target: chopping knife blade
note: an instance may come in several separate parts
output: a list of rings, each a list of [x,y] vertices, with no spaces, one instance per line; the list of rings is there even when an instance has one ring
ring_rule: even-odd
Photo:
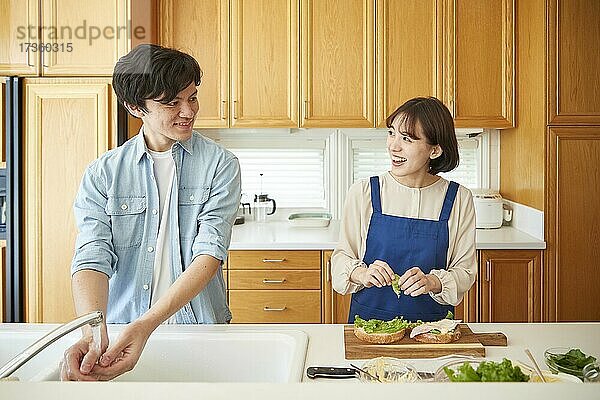
[[[357,370],[353,368],[337,367],[307,367],[307,376],[312,379],[320,377],[325,378],[343,379],[348,378],[353,378],[357,377]]]

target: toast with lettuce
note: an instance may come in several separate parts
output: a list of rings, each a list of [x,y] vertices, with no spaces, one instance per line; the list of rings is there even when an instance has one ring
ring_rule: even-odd
[[[420,321],[414,323],[404,320],[403,317],[397,317],[388,321],[373,319],[365,320],[356,314],[354,324],[354,333],[357,338],[368,343],[381,344],[388,344],[396,342],[402,339],[405,335],[406,329],[410,329],[420,324]]]

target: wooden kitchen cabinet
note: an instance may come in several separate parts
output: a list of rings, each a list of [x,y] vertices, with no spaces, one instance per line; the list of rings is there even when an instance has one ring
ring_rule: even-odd
[[[374,2],[361,0],[331,0],[327,1],[309,0],[301,0],[301,69],[300,126],[307,128],[332,127],[374,127],[374,53],[373,49],[374,35]]]
[[[385,128],[385,119],[399,106],[409,99],[419,96],[431,96],[442,98],[442,46],[443,42],[442,31],[442,0],[381,0],[377,2],[376,51],[377,127]]]
[[[161,3],[160,43],[166,46],[177,48],[195,57],[204,73],[199,91],[200,110],[195,123],[195,128],[258,127],[298,127],[298,28],[299,14],[297,1],[288,0],[276,1],[267,0],[253,1],[251,5],[241,0],[211,0],[204,2],[200,8],[195,0],[176,1],[168,0]]]
[[[23,1],[10,0],[2,2],[0,16],[0,75],[39,76],[111,76],[117,59],[129,51],[129,40],[132,34],[143,34],[130,26],[130,0],[105,0],[100,7],[96,2],[83,2],[75,0],[29,0]]]
[[[456,127],[509,128],[514,126],[514,32],[514,16],[515,0],[446,0],[444,4],[444,21],[445,25],[444,40],[445,65],[444,70],[444,101],[453,115]]]
[[[116,146],[116,100],[112,93],[110,78],[69,79],[65,78],[30,78],[24,82],[25,103],[24,150],[25,154],[24,173],[24,261],[25,322],[59,323],[72,319],[75,315],[71,292],[70,268],[77,232],[72,205],[84,171],[88,164],[109,149]]]
[[[571,0],[567,1],[551,0],[548,4],[548,111],[547,116],[549,125],[600,125],[600,62],[600,22],[600,2],[596,0]]]
[[[161,45],[178,49],[191,55],[197,60],[203,72],[202,83],[198,91],[198,98],[200,109],[194,125],[195,128],[225,128],[229,126],[228,110],[229,106],[229,0],[204,0],[200,6],[196,0],[165,0],[160,2],[159,16],[159,41]]]
[[[321,251],[291,250],[235,250],[229,252],[228,263],[228,291],[229,305],[233,316],[232,323],[318,323],[322,322],[321,259]]]
[[[290,128],[298,126],[298,56],[299,19],[298,0],[256,0],[250,3],[243,0],[231,0],[231,100],[232,108],[230,117],[231,127],[283,127]]]
[[[39,52],[34,52],[32,47],[26,48],[26,42],[36,41],[30,39],[27,30],[29,26],[38,27],[40,12],[39,14],[38,0],[3,0],[0,5],[0,75],[13,76],[34,76],[39,74],[40,70],[40,61]]]
[[[332,251],[323,251],[323,269],[324,273],[323,292],[323,309],[324,313],[323,318],[323,323],[346,324],[348,321],[348,317],[350,306],[351,295],[341,295],[332,289],[331,280],[331,259]]]
[[[542,252],[538,250],[480,250],[480,269],[479,273],[480,295],[480,322],[542,322]]]
[[[44,51],[40,53],[42,57],[42,75],[47,76],[111,76],[115,65],[118,59],[129,51],[129,39],[132,34],[142,34],[135,31],[135,27],[130,27],[130,31],[125,30],[129,25],[130,0],[113,0],[103,1],[101,7],[95,2],[84,2],[76,0],[42,0],[42,22],[41,26],[57,28],[58,34],[54,36],[51,29],[46,30],[43,42],[55,47],[58,51]],[[73,31],[73,36],[69,39],[68,28]],[[67,43],[72,43],[72,51],[68,51]]]
[[[600,256],[600,248],[598,242],[600,235],[600,215],[597,210],[600,196],[600,125],[585,127],[556,126],[548,128],[547,156],[547,167],[548,187],[546,221],[546,234],[549,245],[546,251],[547,262],[546,281],[551,290],[547,291],[550,320],[563,321],[600,321],[600,275],[598,271]]]

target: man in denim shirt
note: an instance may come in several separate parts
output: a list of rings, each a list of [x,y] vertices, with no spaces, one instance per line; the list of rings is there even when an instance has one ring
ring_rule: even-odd
[[[202,73],[197,62],[188,54],[154,45],[140,45],[118,61],[113,74],[113,86],[119,100],[132,115],[142,119],[143,125],[139,134],[118,148],[108,152],[90,164],[85,172],[74,206],[79,233],[71,269],[73,293],[78,316],[96,310],[104,311],[108,323],[128,324],[116,340],[109,346],[106,327],[103,327],[100,353],[93,349],[90,330],[85,332],[83,338],[66,352],[61,370],[61,378],[67,380],[109,380],[134,367],[150,334],[162,323],[228,323],[232,316],[227,305],[221,266],[227,255],[233,222],[239,204],[241,188],[239,162],[233,154],[192,130],[198,109],[197,90]]]

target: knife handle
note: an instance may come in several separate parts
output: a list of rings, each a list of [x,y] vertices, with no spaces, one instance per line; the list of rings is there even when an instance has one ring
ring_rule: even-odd
[[[308,367],[306,372],[308,377],[312,379],[319,377],[326,378],[342,379],[347,378],[356,378],[356,370],[352,368],[338,367]]]

